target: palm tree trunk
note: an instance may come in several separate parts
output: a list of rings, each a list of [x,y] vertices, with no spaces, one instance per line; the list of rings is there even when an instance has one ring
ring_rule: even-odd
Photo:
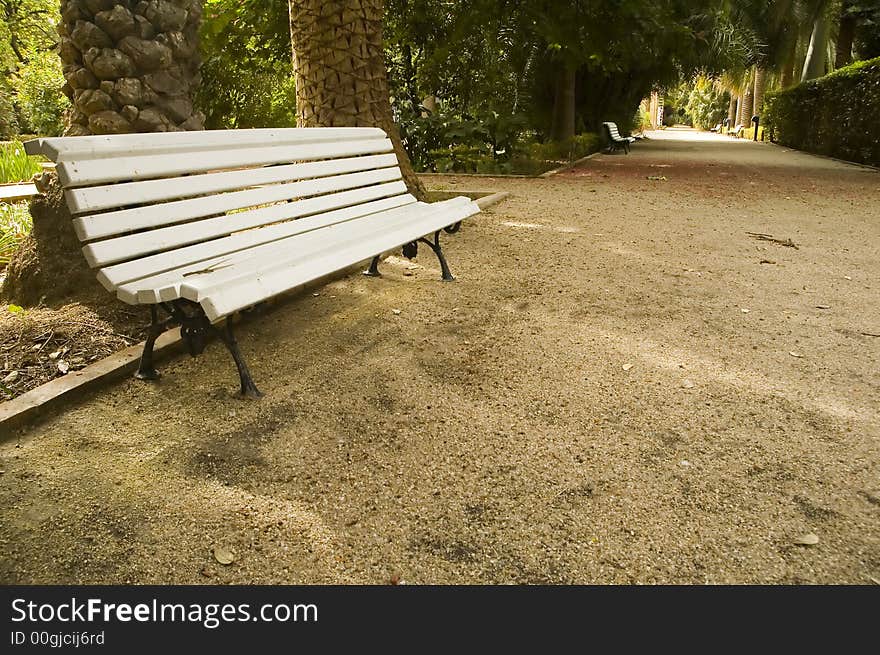
[[[801,82],[823,76],[826,72],[826,50],[828,42],[830,24],[826,12],[822,11],[815,19],[808,49],[801,77]]]
[[[198,32],[202,10],[202,0],[176,0],[172,2],[130,2],[126,0],[85,1],[81,0],[61,0],[61,15],[59,51],[66,81],[63,90],[73,103],[65,135],[78,135],[139,132],[158,132],[203,129],[204,115],[193,107],[194,90],[200,81],[199,69]]]
[[[388,134],[394,145],[406,183],[411,193],[420,199],[426,197],[426,191],[413,170],[393,119],[383,48],[383,25],[384,0],[289,0],[290,26],[296,87],[297,118],[299,127],[380,127]]]
[[[754,103],[754,89],[750,73],[746,82],[745,89],[743,96],[742,123],[748,126],[749,123],[753,115]]]
[[[737,113],[738,101],[737,97],[731,92],[728,111],[728,129],[735,127]]]
[[[754,114],[761,114],[763,98],[765,90],[767,70],[761,66],[757,66],[755,69],[754,78],[754,89],[753,110]]]
[[[743,118],[743,107],[744,103],[741,95],[737,97],[737,101],[736,118],[734,127],[738,125],[742,124]]]

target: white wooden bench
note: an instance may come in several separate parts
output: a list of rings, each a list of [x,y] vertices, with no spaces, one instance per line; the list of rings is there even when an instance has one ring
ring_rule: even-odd
[[[373,128],[288,128],[116,135],[35,139],[24,144],[27,152],[54,160],[85,258],[104,287],[128,304],[150,306],[152,322],[136,378],[157,379],[152,350],[157,336],[177,324],[192,356],[202,353],[208,333],[216,333],[232,354],[240,375],[242,396],[260,397],[232,333],[232,315],[296,287],[372,258],[367,274],[378,275],[379,255],[403,245],[405,256],[416,256],[418,241],[428,244],[439,258],[443,280],[453,280],[439,243],[440,231],[455,229],[461,220],[479,212],[478,205],[465,196],[430,204],[417,201],[406,189],[392,145],[382,130]]]
[[[629,145],[637,140],[633,137],[624,137],[620,135],[617,125],[613,122],[604,122],[603,124],[609,143],[609,152],[623,148],[622,149],[628,154],[629,152]]]
[[[745,128],[743,124],[737,124],[732,130],[728,130],[727,134],[732,137],[736,138],[740,137]]]

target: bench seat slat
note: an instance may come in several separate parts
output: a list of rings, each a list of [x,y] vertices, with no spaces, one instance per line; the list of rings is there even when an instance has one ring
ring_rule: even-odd
[[[73,214],[101,211],[133,204],[141,204],[186,198],[212,193],[217,193],[261,185],[314,178],[396,166],[398,161],[393,153],[330,160],[192,175],[175,178],[122,183],[72,189],[65,192],[67,202]]]
[[[405,193],[406,185],[401,181],[387,183],[261,208],[239,213],[208,218],[189,223],[174,225],[128,236],[118,237],[86,245],[83,252],[90,266],[94,268],[180,247],[241,231],[274,223]]]
[[[258,147],[199,151],[185,154],[177,153],[124,156],[68,161],[58,164],[56,169],[63,186],[68,187],[103,184],[119,181],[172,177],[193,173],[254,166],[259,166],[391,152],[393,148],[389,139],[372,139],[366,140],[297,145],[266,145]]]
[[[357,217],[343,228],[336,224],[326,228],[263,244],[253,248],[215,258],[121,286],[117,291],[118,298],[130,304],[148,304],[174,300],[181,297],[181,286],[188,281],[195,279],[207,271],[217,272],[233,268],[238,271],[249,269],[253,272],[266,268],[272,268],[292,258],[307,256],[313,245],[325,242],[328,234],[351,233],[367,238],[370,232],[380,228],[384,229],[387,223],[403,216],[411,218],[418,203],[414,202],[408,205]]]
[[[296,144],[362,140],[384,138],[386,134],[378,128],[258,128],[237,130],[213,130],[181,132],[70,137],[54,137],[31,140],[24,144],[27,153],[31,155],[42,155],[56,162],[110,157],[135,151],[145,154],[176,153],[187,153],[199,150],[211,150],[246,147],[262,144]]]
[[[449,223],[444,222],[446,216],[452,216],[451,222],[457,222],[457,215],[452,211],[473,204],[469,198],[459,197],[437,203],[428,204],[420,202],[393,210],[369,215],[349,222],[343,226],[335,225],[270,244],[262,249],[255,249],[254,254],[232,262],[225,262],[215,267],[202,269],[198,274],[187,275],[182,281],[181,292],[182,296],[200,303],[212,289],[227,286],[242,277],[255,276],[300,263],[319,255],[328,249],[344,248],[349,243],[358,243],[373,239],[375,234],[392,234],[404,227],[407,234],[420,231],[418,236],[434,231],[433,223],[438,220],[446,227]],[[361,260],[348,261],[341,256],[341,268]],[[190,289],[187,295],[182,294],[184,285]],[[418,237],[411,237],[393,247]],[[422,223],[429,222],[427,229]]]
[[[290,220],[240,232],[224,237],[106,267],[99,270],[98,279],[108,291],[115,291],[123,285],[127,285],[128,297],[124,300],[133,302],[138,287],[155,286],[150,280],[166,274],[170,271],[197,269],[191,265],[210,266],[219,257],[322,227],[337,222],[341,222],[369,214],[391,209],[416,202],[413,196],[404,194],[307,217],[296,220]],[[155,302],[158,300],[145,300],[144,302]]]
[[[310,251],[308,257],[302,260],[288,262],[275,268],[256,273],[251,268],[236,279],[231,268],[222,270],[212,276],[199,276],[181,285],[181,295],[191,300],[198,297],[207,317],[212,321],[277,295],[297,286],[342,269],[464,219],[478,212],[478,206],[471,201],[451,205],[446,201],[439,204],[445,207],[430,209],[424,204],[421,215],[403,216],[392,225],[383,225],[381,230],[369,229],[362,233],[338,231],[338,240],[328,239],[323,248]]]
[[[73,219],[73,226],[80,241],[88,241],[127,233],[147,228],[155,228],[251,207],[361,187],[401,179],[400,168],[393,167],[288,183],[271,185],[250,189],[149,205],[94,215],[81,216]],[[141,239],[149,239],[146,233],[128,236],[125,243],[134,243]],[[113,240],[109,240],[106,247],[112,247]]]

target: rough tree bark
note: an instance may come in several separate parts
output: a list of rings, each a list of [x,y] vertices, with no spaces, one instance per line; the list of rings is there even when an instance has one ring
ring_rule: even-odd
[[[728,110],[728,129],[733,129],[736,124],[738,101],[737,97],[732,93],[731,93]]]
[[[754,114],[760,114],[762,109],[763,97],[765,92],[767,71],[763,66],[756,66],[754,74],[754,85],[753,108]]]
[[[754,103],[754,91],[751,78],[749,78],[746,85],[742,98],[742,113],[741,122],[748,128],[753,115]]]
[[[413,170],[393,119],[384,55],[382,29],[385,0],[290,0],[289,5],[293,63],[295,76],[298,125],[302,127],[380,127],[390,136],[400,162],[405,182],[411,193],[422,200],[426,197],[425,189]]]
[[[204,115],[193,107],[193,93],[199,82],[198,30],[202,11],[202,0],[61,0],[62,20],[58,27],[60,38],[59,50],[66,82],[63,90],[73,103],[65,135],[75,135],[173,131],[203,129]]]
[[[60,51],[66,83],[63,89],[74,104],[68,115],[67,136],[139,132],[158,132],[203,129],[204,114],[194,109],[192,97],[199,80],[198,29],[201,16],[201,0],[61,0]],[[12,257],[0,296],[22,305],[55,304],[79,301],[92,305],[113,297],[103,291],[83,257],[56,174],[45,173],[35,180],[41,192],[30,205],[34,228]]]

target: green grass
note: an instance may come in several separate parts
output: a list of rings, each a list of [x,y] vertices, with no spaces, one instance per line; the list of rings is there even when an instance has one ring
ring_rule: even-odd
[[[29,234],[32,227],[32,221],[27,202],[21,202],[12,204],[0,203],[0,270],[8,264],[13,253],[22,239]]]
[[[0,184],[22,182],[28,182],[34,174],[41,172],[42,168],[38,158],[28,156],[25,152],[22,144],[16,141],[0,143]]]

